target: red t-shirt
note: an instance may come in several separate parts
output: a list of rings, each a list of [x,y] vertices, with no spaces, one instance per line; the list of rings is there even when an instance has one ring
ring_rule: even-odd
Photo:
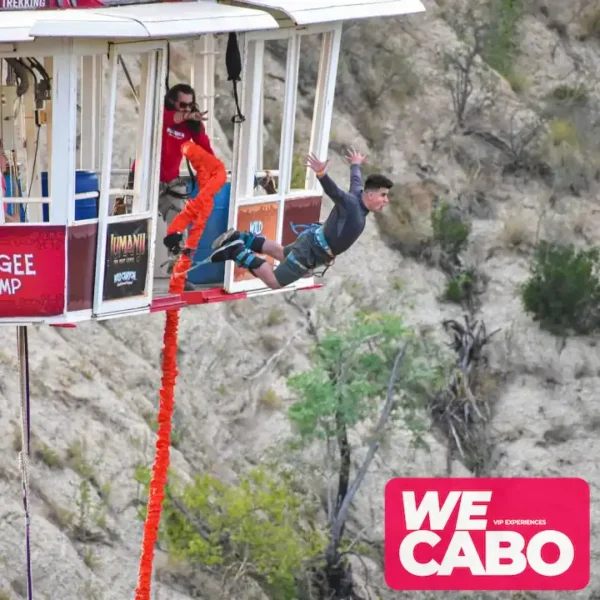
[[[174,120],[175,111],[164,109],[160,174],[160,182],[169,182],[179,177],[179,171],[182,159],[181,148],[185,142],[192,140],[208,152],[214,155],[209,138],[206,134],[203,126],[201,123],[201,131],[197,134],[192,133],[184,122],[176,124]],[[132,171],[135,171],[135,160],[132,166]]]
[[[160,179],[161,182],[168,182],[176,179],[179,175],[179,170],[182,158],[181,147],[187,141],[192,140],[208,152],[214,155],[209,139],[205,132],[204,127],[201,128],[201,132],[196,134],[192,133],[184,122],[176,124],[174,120],[175,111],[164,109],[163,119],[162,145]]]

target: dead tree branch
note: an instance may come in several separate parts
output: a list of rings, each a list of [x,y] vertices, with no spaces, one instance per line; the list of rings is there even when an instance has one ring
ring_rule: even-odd
[[[444,329],[451,334],[453,338],[449,345],[457,355],[456,367],[446,389],[432,397],[429,406],[429,410],[432,420],[448,440],[450,456],[455,449],[464,463],[476,476],[481,476],[487,467],[491,451],[485,433],[485,426],[491,418],[491,411],[488,399],[477,395],[474,391],[477,369],[487,367],[487,359],[483,354],[483,349],[499,329],[488,335],[484,323],[472,320],[466,315],[464,326],[454,320],[448,320],[443,323]]]
[[[380,446],[380,439],[379,435],[387,423],[393,407],[395,398],[394,391],[399,369],[404,359],[408,344],[406,344],[397,354],[389,380],[388,385],[386,401],[383,408],[375,430],[374,438],[370,445],[365,458],[341,505],[331,529],[331,533],[330,540],[326,554],[329,556],[336,556],[340,541],[341,532],[345,523],[349,509],[357,493]]]

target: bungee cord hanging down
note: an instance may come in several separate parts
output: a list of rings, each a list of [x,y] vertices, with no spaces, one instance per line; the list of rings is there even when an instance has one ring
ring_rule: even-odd
[[[152,580],[154,550],[157,541],[170,459],[170,439],[174,406],[174,396],[175,384],[178,373],[177,364],[179,308],[167,310],[165,328],[163,339],[162,385],[160,397],[156,451],[148,495],[147,511],[143,535],[142,549],[135,600],[150,600]],[[182,153],[190,162],[196,171],[196,177],[199,191],[196,197],[187,201],[184,210],[173,220],[166,233],[185,230],[191,225],[185,247],[174,266],[169,285],[169,293],[180,294],[184,291],[185,277],[180,276],[190,268],[193,249],[197,247],[213,208],[215,195],[227,181],[226,168],[220,160],[192,142],[188,142],[182,146]]]

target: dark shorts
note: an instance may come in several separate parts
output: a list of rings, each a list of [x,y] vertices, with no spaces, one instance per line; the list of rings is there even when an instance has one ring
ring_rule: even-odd
[[[306,276],[309,276],[311,271],[319,267],[327,264],[331,259],[329,255],[321,248],[312,232],[306,232],[298,237],[294,242],[284,247],[284,252],[285,260],[278,265],[274,272],[275,277],[280,285],[284,287]]]

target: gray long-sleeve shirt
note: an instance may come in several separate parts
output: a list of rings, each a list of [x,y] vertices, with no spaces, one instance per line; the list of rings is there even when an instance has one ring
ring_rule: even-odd
[[[324,174],[319,180],[326,194],[331,198],[335,205],[325,222],[323,228],[324,235],[334,255],[339,255],[351,247],[362,233],[366,224],[366,218],[369,212],[362,201],[362,193],[363,187],[360,166],[352,164],[350,168],[351,174],[349,191],[345,192],[339,188],[329,175]]]

